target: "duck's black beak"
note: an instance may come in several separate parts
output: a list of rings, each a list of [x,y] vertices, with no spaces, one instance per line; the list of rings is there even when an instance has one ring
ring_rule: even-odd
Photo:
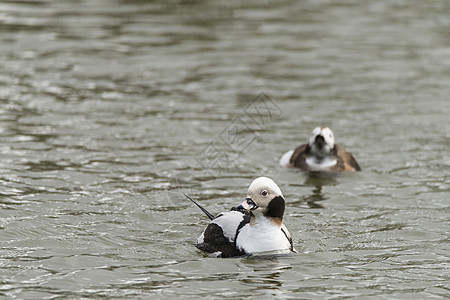
[[[250,211],[253,210],[257,209],[258,207],[254,201],[250,198],[246,198],[237,208],[238,210],[242,209]]]

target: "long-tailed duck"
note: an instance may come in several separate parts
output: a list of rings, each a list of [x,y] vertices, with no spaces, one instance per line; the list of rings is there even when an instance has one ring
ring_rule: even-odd
[[[287,229],[282,222],[285,208],[285,201],[280,189],[272,179],[265,177],[259,177],[253,181],[248,190],[245,200],[237,207],[232,208],[230,211],[221,213],[215,217],[207,211],[192,199],[187,196],[193,202],[211,219],[211,222],[197,240],[196,248],[211,254],[217,257],[233,257],[250,255],[255,254],[284,254],[295,252],[291,236]]]
[[[354,157],[348,152],[346,150],[335,144],[334,136],[332,130],[327,127],[315,127],[312,133],[308,144],[301,145],[294,150],[290,150],[283,155],[280,161],[281,165],[289,167],[295,167],[310,171],[350,172],[357,171],[361,171],[361,169]]]

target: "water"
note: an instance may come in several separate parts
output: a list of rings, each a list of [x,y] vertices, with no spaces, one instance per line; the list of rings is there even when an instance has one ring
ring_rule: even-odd
[[[403,299],[445,298],[450,295],[449,197],[450,29],[449,5],[447,1],[379,1],[367,4],[356,1],[250,1],[245,4],[233,1],[95,1],[7,1],[0,3],[0,295],[6,298],[196,298],[203,296],[211,298],[366,299],[392,298]],[[251,180],[263,175],[273,178],[280,186],[287,201],[285,223],[293,236],[298,255],[269,259],[208,259],[192,245],[207,223],[205,216],[180,194],[186,191],[214,214],[241,202]],[[281,154],[306,141],[312,128],[323,125],[333,128],[337,142],[355,155],[364,172],[326,178],[315,177],[277,165]]]

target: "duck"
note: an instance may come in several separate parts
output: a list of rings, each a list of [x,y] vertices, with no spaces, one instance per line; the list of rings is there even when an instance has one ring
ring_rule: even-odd
[[[287,152],[280,158],[280,166],[299,168],[303,170],[310,171],[341,172],[352,172],[361,171],[361,168],[352,154],[336,144],[333,132],[329,127],[316,127],[313,130],[307,144],[300,145],[295,149]]]
[[[196,247],[211,256],[224,258],[231,257],[239,257],[255,255],[272,255],[296,253],[291,235],[283,223],[283,219],[285,208],[285,200],[279,187],[273,180],[267,177],[258,177],[250,184],[244,201],[236,207],[233,207],[228,211],[220,213],[216,216],[213,215],[191,198],[185,195],[206,214],[211,221],[197,240]]]

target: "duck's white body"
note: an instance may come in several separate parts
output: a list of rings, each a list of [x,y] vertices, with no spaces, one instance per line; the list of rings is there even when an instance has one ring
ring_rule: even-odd
[[[255,221],[252,225],[246,224],[240,231],[236,241],[236,247],[247,253],[269,252],[276,251],[284,253],[288,253],[291,252],[291,248],[290,235],[287,229],[284,225],[279,226],[273,223],[265,217],[262,217]]]
[[[290,150],[283,154],[283,155],[280,160],[279,163],[281,166],[288,167],[290,164],[290,160],[294,152],[294,150]]]

